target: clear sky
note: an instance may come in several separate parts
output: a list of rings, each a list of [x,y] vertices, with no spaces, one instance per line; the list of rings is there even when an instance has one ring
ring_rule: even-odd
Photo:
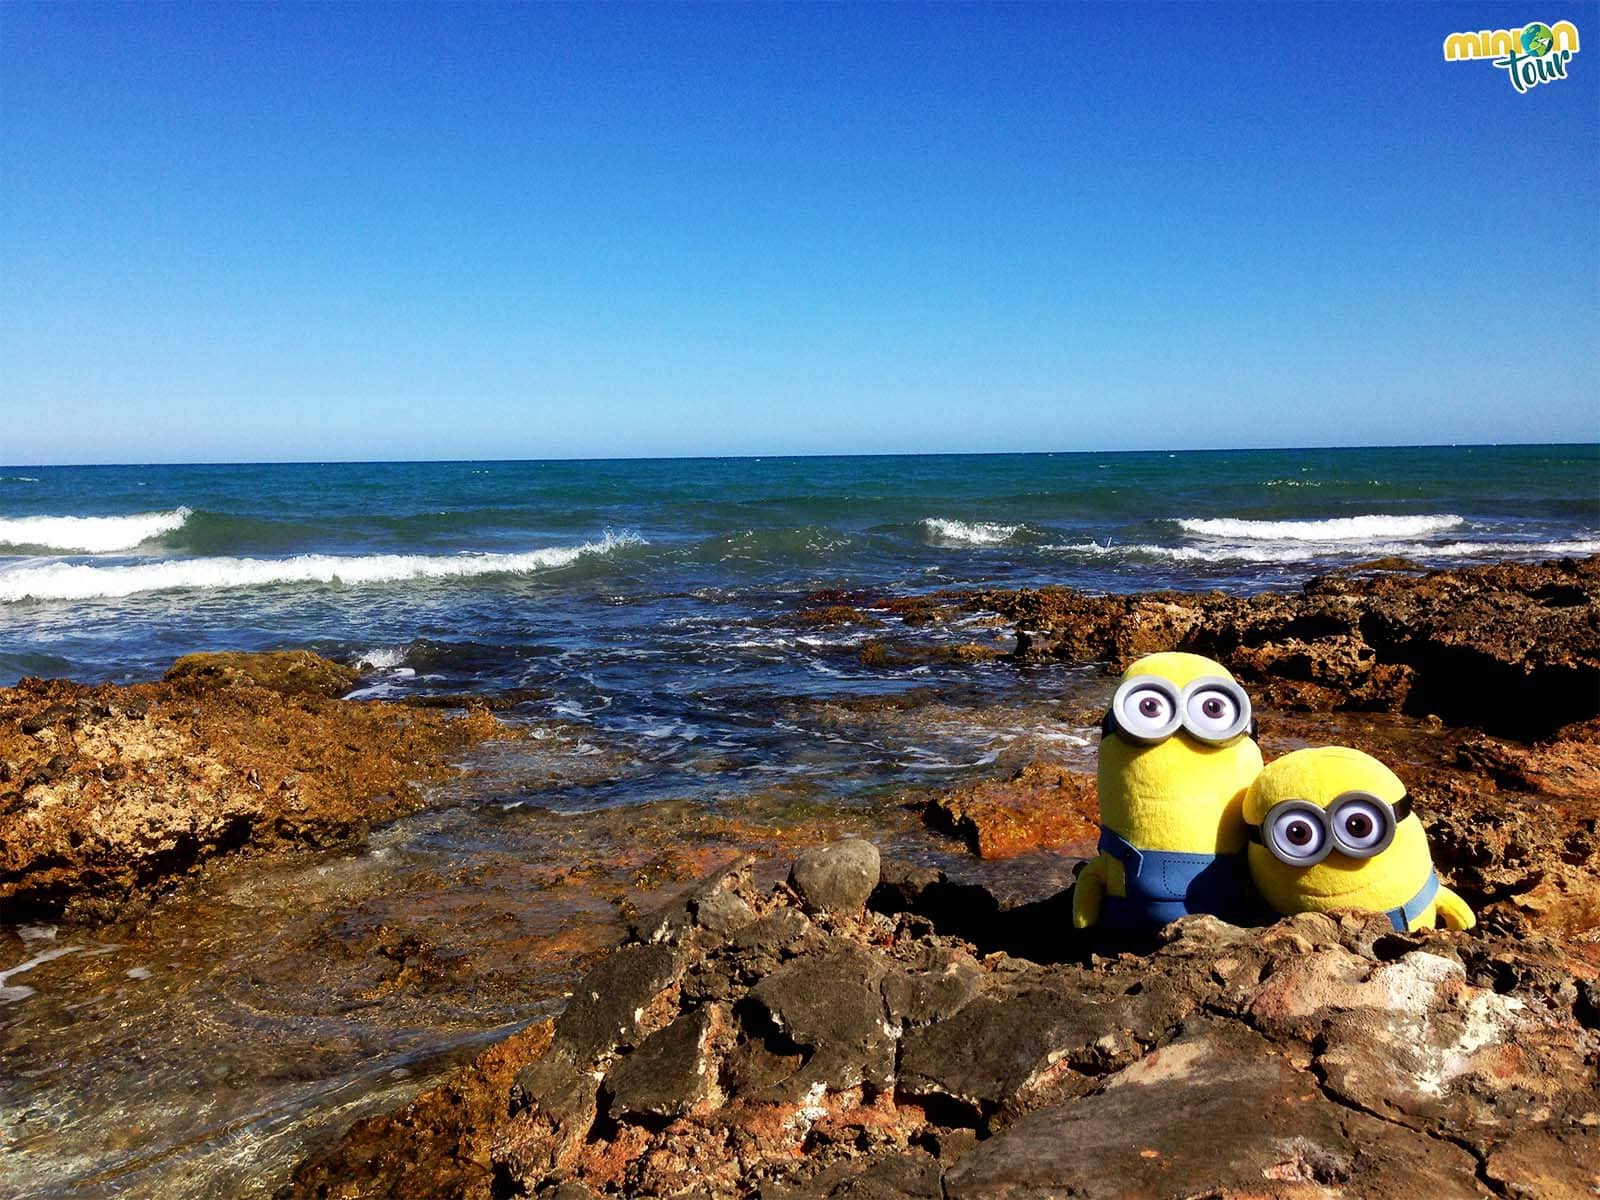
[[[30,5],[0,4],[0,462],[530,457],[1593,440],[1600,434],[1600,5],[1443,4],[800,6]],[[1518,94],[1490,64],[1442,61],[1446,33],[1569,19],[1584,41],[1565,79]]]

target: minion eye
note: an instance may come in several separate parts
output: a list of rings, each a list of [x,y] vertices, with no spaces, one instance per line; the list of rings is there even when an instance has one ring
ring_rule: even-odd
[[[1286,801],[1274,807],[1267,815],[1263,830],[1263,840],[1269,851],[1282,862],[1292,866],[1311,866],[1326,858],[1331,849],[1325,814],[1316,806],[1304,801]]]
[[[1340,798],[1330,807],[1329,816],[1334,838],[1340,850],[1353,857],[1371,857],[1386,848],[1394,838],[1395,822],[1390,807],[1374,797],[1353,793]]]
[[[1192,730],[1200,734],[1225,735],[1236,724],[1239,714],[1239,705],[1233,697],[1218,689],[1207,688],[1196,692],[1189,697],[1186,707],[1186,721]]]
[[[1149,742],[1161,741],[1175,732],[1180,723],[1177,690],[1159,679],[1147,678],[1126,681],[1113,698],[1112,708],[1118,731],[1136,741]]]
[[[1248,731],[1251,727],[1252,711],[1248,696],[1236,682],[1223,677],[1207,677],[1190,683],[1182,692],[1183,725],[1194,738],[1207,744],[1218,745],[1230,742]]]

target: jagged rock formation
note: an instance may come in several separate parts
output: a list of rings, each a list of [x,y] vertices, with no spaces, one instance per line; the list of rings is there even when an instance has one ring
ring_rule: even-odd
[[[1296,593],[1271,592],[1249,597],[1171,592],[1100,596],[1063,588],[967,593],[967,607],[1000,613],[1017,625],[1017,655],[1105,662],[1118,669],[1144,653],[1178,648],[1221,660],[1250,687],[1259,705],[1319,710],[1360,709],[1435,714],[1448,722],[1521,737],[1541,736],[1600,713],[1600,557],[1539,564],[1505,564],[1425,573],[1337,574],[1314,578]]]
[[[422,801],[416,785],[444,778],[459,750],[476,741],[510,733],[483,709],[459,717],[387,704],[333,699],[350,688],[355,672],[306,652],[197,655],[180,660],[162,683],[90,686],[29,678],[0,691],[0,902],[9,920],[29,916],[109,918],[216,856],[246,849],[349,845],[360,841],[372,825],[410,810]]]
[[[561,1017],[524,1034],[514,1083],[504,1050],[398,1113],[358,1124],[344,1140],[301,1165],[284,1196],[800,1197],[1287,1196],[1589,1196],[1600,1181],[1600,1015],[1594,962],[1545,935],[1398,934],[1377,915],[1305,915],[1253,930],[1198,916],[1171,926],[1150,954],[1116,953],[1075,939],[1064,922],[1063,898],[1012,910],[933,871],[886,859],[868,909],[818,908],[785,883],[762,891],[740,863],[714,873],[660,912],[635,923],[629,940],[582,981]]]

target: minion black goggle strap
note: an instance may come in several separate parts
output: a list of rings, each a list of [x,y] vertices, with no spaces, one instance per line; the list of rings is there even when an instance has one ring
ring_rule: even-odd
[[[1324,861],[1335,849],[1352,858],[1371,858],[1392,844],[1398,824],[1412,813],[1413,805],[1408,793],[1392,804],[1369,792],[1350,791],[1338,795],[1326,809],[1304,799],[1286,799],[1270,807],[1260,825],[1247,826],[1251,840],[1263,844],[1274,857],[1289,866],[1308,867]]]
[[[1103,737],[1115,734],[1135,743],[1158,744],[1182,729],[1201,742],[1216,745],[1228,743],[1246,733],[1255,735],[1256,727],[1251,704],[1243,689],[1234,680],[1219,676],[1197,678],[1181,688],[1160,676],[1133,676],[1119,685],[1101,724]]]

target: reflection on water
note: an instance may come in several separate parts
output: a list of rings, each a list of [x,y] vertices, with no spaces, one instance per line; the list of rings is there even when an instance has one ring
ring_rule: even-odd
[[[26,925],[0,930],[0,1192],[21,1197],[126,1195],[267,1196],[299,1157],[360,1115],[394,1105],[492,1039],[552,1011],[583,966],[616,937],[628,906],[646,907],[745,848],[772,854],[848,832],[866,833],[890,850],[974,875],[990,870],[929,833],[904,803],[907,793],[1005,769],[1040,754],[1088,763],[1092,750],[1075,696],[1099,700],[1106,684],[1080,672],[979,667],[926,673],[887,693],[856,688],[769,693],[700,684],[654,715],[647,700],[622,707],[568,691],[561,720],[542,721],[530,741],[482,747],[465,778],[441,791],[430,808],[376,833],[364,853],[226,866],[144,918],[88,934]],[[1059,888],[1071,864],[1053,855],[1002,868],[1009,887]]]

